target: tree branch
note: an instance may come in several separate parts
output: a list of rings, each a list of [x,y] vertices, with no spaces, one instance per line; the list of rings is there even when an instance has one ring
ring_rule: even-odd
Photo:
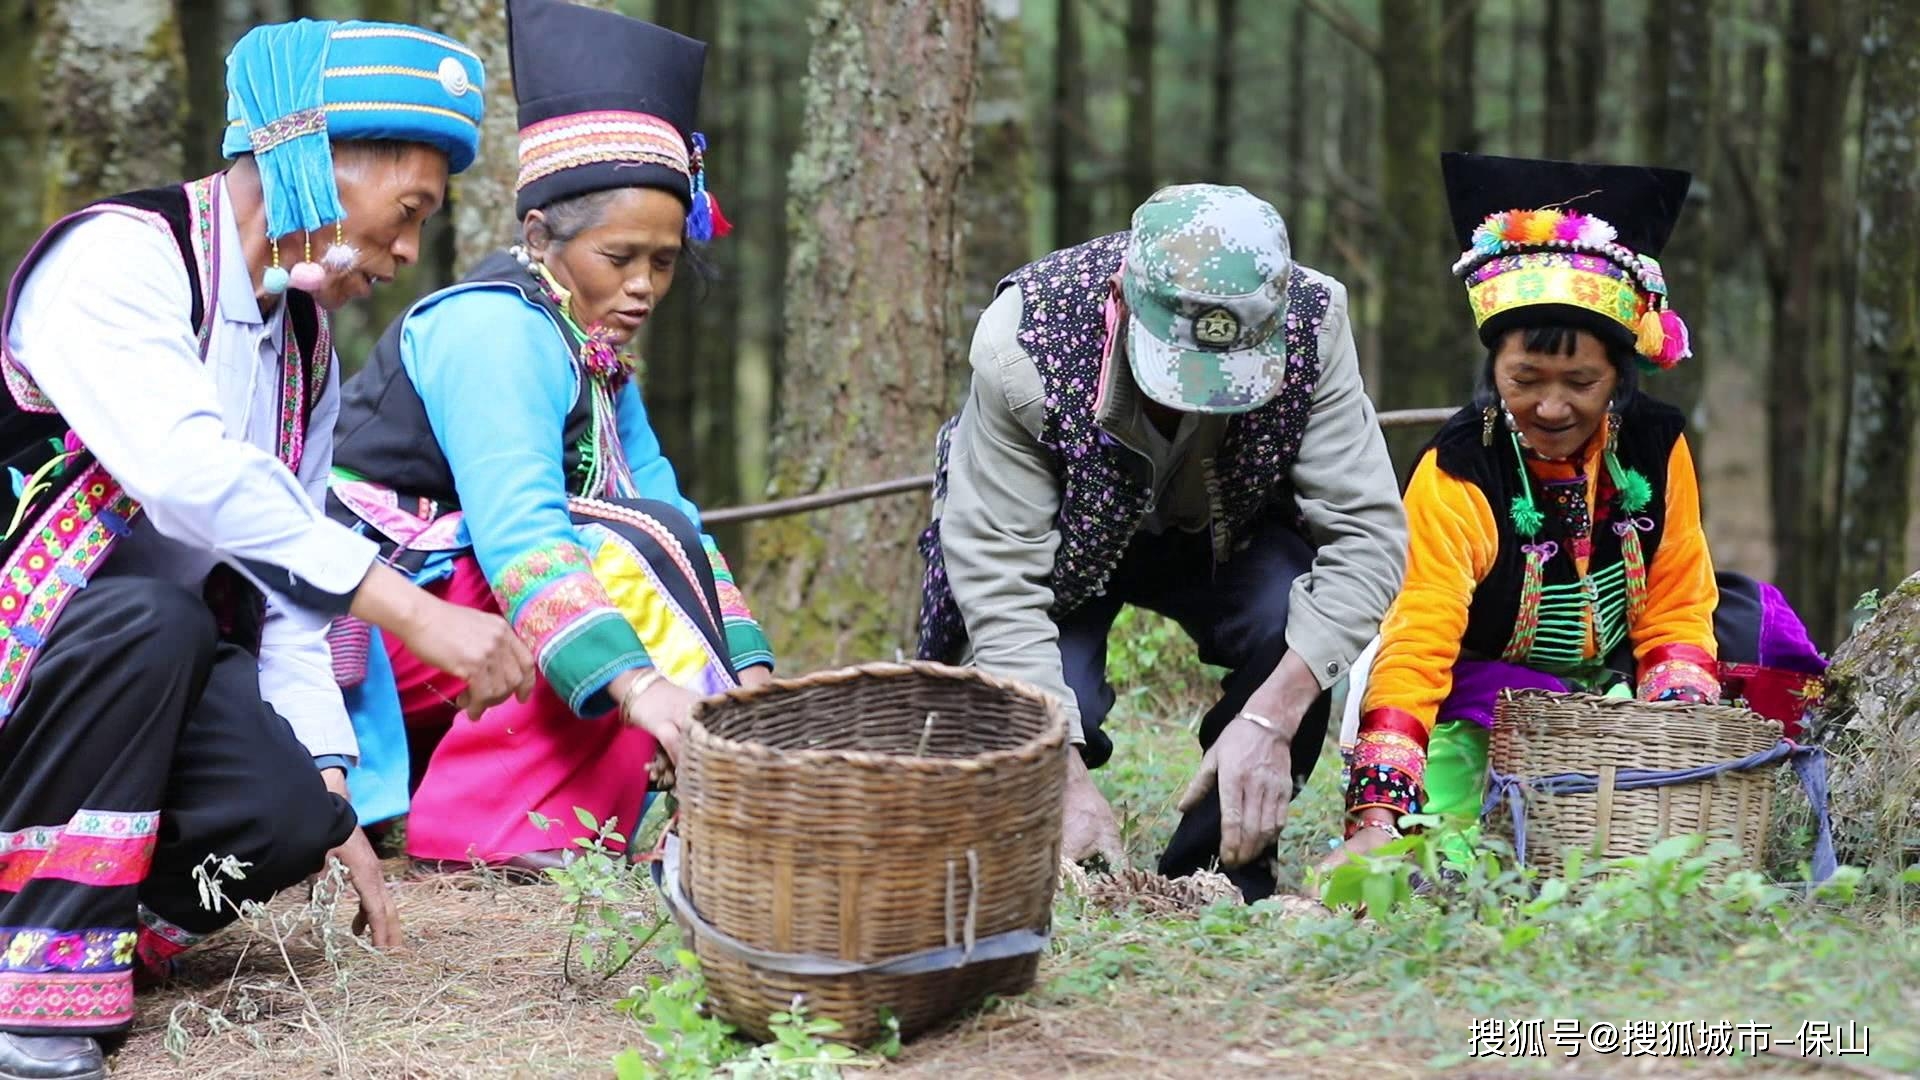
[[[1378,35],[1345,10],[1330,5],[1327,0],[1298,0],[1302,5],[1317,15],[1339,34],[1379,64],[1383,59]]]
[[[1778,221],[1763,204],[1753,170],[1740,146],[1735,142],[1730,126],[1722,126],[1720,133],[1723,151],[1744,205],[1756,231],[1763,260],[1763,266],[1770,288],[1777,294],[1783,289],[1787,272],[1783,239]]]

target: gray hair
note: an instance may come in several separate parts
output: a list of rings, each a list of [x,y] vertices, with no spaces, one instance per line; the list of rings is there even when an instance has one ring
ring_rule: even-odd
[[[625,188],[614,188],[559,199],[540,208],[544,219],[540,222],[522,222],[523,241],[531,247],[535,229],[542,230],[550,248],[563,247],[586,231],[603,223],[609,205]],[[690,271],[699,288],[699,295],[704,299],[708,285],[718,278],[717,268],[705,255],[704,249],[689,238],[683,243],[679,263],[683,270]]]

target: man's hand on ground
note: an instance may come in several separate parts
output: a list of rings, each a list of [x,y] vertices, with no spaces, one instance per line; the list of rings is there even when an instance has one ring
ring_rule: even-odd
[[[377,855],[363,830],[356,828],[345,843],[328,853],[327,867],[337,857],[344,866],[359,902],[359,910],[351,926],[356,935],[370,930],[373,946],[383,949],[402,945],[403,937],[399,916]],[[344,799],[349,798],[345,771],[336,767],[321,771],[328,790]]]
[[[1126,868],[1127,862],[1117,823],[1112,808],[1093,782],[1089,771],[1077,748],[1070,748],[1068,754],[1068,775],[1064,794],[1063,837],[1063,854],[1070,862],[1078,863],[1097,854],[1104,858],[1111,872]]]

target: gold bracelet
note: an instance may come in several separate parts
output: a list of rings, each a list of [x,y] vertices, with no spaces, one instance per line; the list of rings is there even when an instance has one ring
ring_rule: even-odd
[[[628,690],[623,696],[619,711],[623,721],[628,717],[631,704],[636,698],[648,688],[663,677],[657,668],[653,668],[636,677],[630,685]]]

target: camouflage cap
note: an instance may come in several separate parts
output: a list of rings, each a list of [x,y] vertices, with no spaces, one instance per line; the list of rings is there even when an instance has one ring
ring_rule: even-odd
[[[1293,262],[1284,222],[1274,207],[1240,187],[1196,184],[1163,188],[1135,211],[1121,287],[1130,313],[1127,346],[1130,367],[1142,391],[1155,402],[1184,411],[1234,414],[1260,407],[1279,393],[1286,376],[1285,337],[1280,334]]]

